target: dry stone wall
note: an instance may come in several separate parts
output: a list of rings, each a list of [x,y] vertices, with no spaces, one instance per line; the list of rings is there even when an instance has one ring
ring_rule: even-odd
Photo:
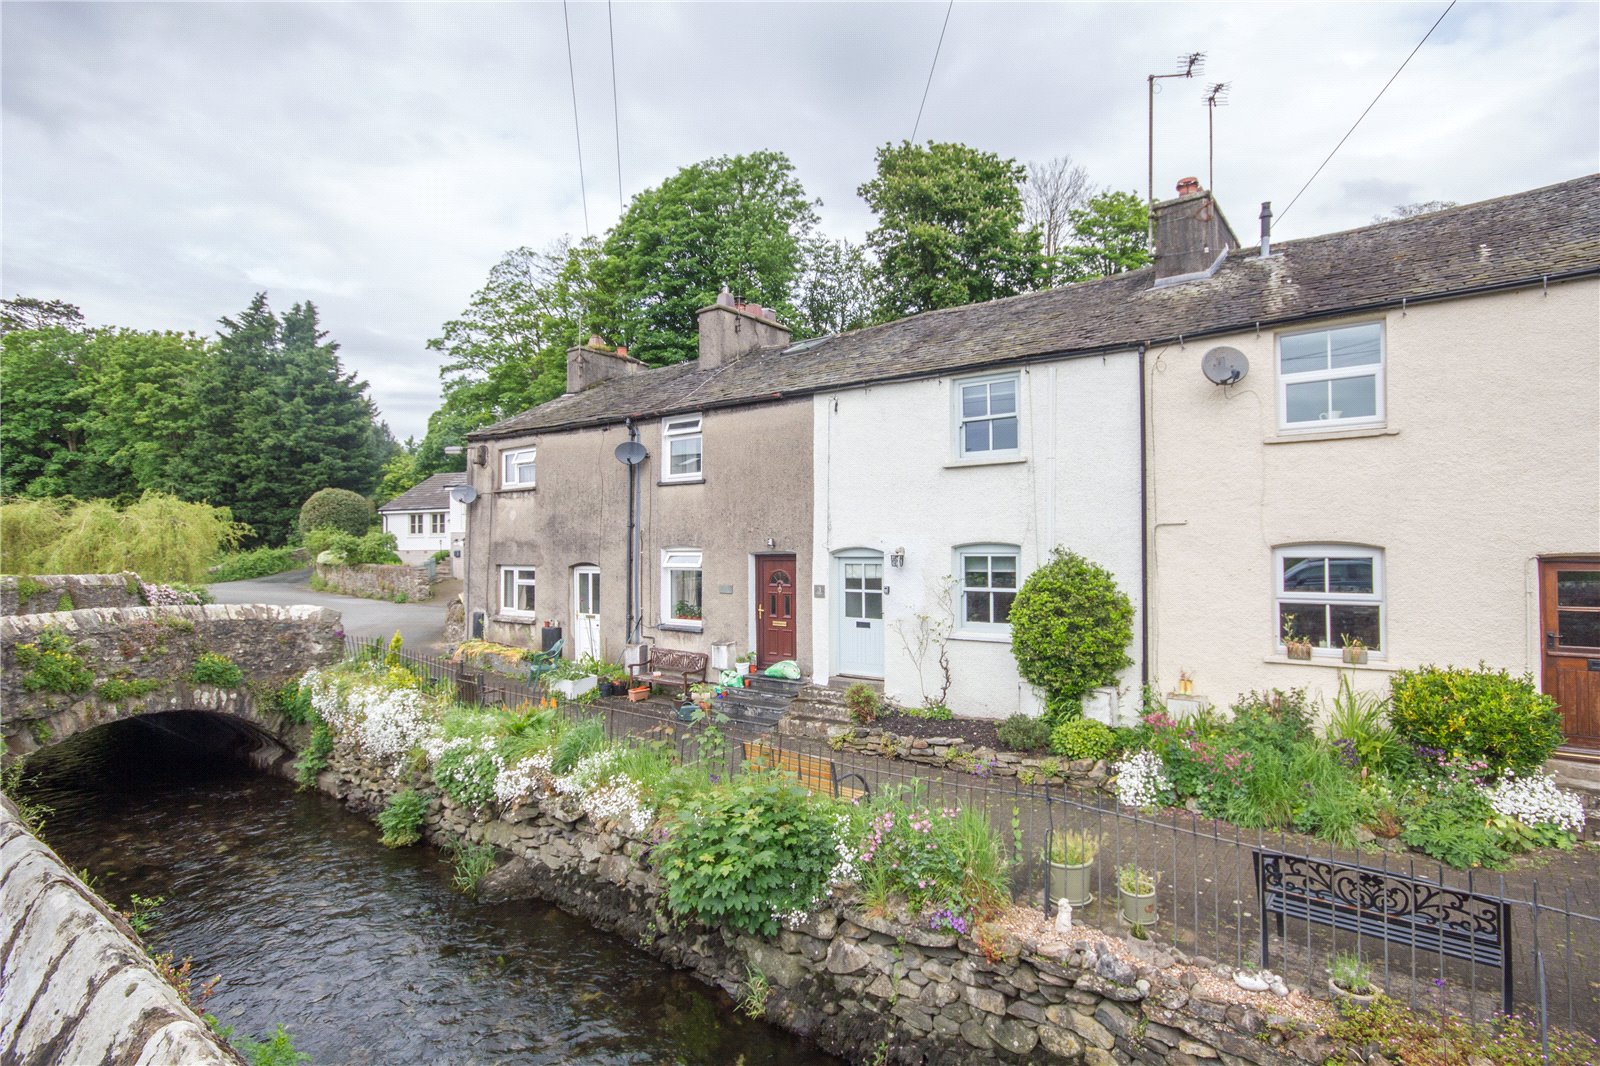
[[[409,602],[428,600],[433,596],[427,568],[421,566],[382,564],[367,564],[336,566],[318,564],[315,569],[316,576],[329,590],[343,594],[369,598],[395,600],[402,596]]]
[[[125,922],[92,893],[50,849],[33,837],[6,802],[0,802],[0,1062],[25,1066],[80,1063],[238,1065],[243,1063],[180,999],[171,986],[163,980]]]
[[[138,575],[130,572],[115,574],[18,576],[0,577],[0,616],[56,612],[62,610],[134,607],[143,606]]]
[[[1336,1048],[1331,1040],[1299,1023],[1226,998],[1211,998],[1193,970],[1175,973],[1171,956],[1155,950],[1136,964],[1097,933],[1063,943],[1010,932],[987,944],[876,916],[848,903],[833,903],[770,940],[674,919],[665,906],[664,887],[649,863],[651,839],[589,820],[570,797],[546,796],[496,818],[457,807],[446,798],[434,800],[426,819],[425,835],[437,844],[459,839],[492,844],[510,856],[480,887],[485,899],[539,898],[553,903],[738,997],[755,971],[769,982],[764,1017],[853,1062],[935,1063],[952,1066],[1013,1062],[1127,1066],[1133,1063],[1238,1066],[1297,1066],[1324,1061]],[[318,785],[355,809],[375,816],[394,793],[406,787],[435,791],[425,772],[403,774],[402,779],[341,751]]]

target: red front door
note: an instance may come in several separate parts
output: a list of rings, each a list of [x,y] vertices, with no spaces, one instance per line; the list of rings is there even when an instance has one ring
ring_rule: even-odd
[[[795,578],[795,555],[757,556],[756,565],[757,664],[762,667],[796,657]]]
[[[1600,556],[1574,559],[1540,559],[1541,634],[1543,646],[1542,689],[1559,704],[1567,746],[1600,753]]]

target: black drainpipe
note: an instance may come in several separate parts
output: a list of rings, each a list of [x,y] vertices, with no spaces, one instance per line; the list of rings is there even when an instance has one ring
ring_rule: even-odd
[[[628,466],[628,525],[627,538],[626,619],[625,644],[639,643],[639,636],[635,614],[635,575],[636,571],[635,548],[636,513],[636,490],[639,464],[631,462]],[[624,423],[631,441],[638,441],[638,431],[630,416]]]
[[[1141,588],[1140,628],[1141,654],[1141,689],[1150,684],[1149,595],[1149,545],[1147,453],[1146,373],[1146,343],[1140,343],[1138,350],[1139,387],[1138,392],[1140,440],[1139,457],[1140,499],[1140,539],[1141,553],[1140,566]]]

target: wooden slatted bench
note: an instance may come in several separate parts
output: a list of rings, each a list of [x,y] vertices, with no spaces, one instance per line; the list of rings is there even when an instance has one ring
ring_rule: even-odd
[[[669,679],[681,678],[683,687],[682,700],[688,701],[691,683],[706,681],[709,656],[705,653],[674,649],[666,649],[651,647],[647,663],[630,668],[635,680],[650,683],[664,683]]]
[[[742,742],[742,753],[747,766],[755,770],[779,769],[796,777],[801,785],[810,791],[850,802],[870,795],[870,788],[861,774],[851,773],[839,775],[838,766],[831,759],[776,747],[762,741]],[[860,788],[843,783],[852,779],[860,783]]]

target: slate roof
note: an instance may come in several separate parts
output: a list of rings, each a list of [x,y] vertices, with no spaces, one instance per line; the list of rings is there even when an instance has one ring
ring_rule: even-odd
[[[451,487],[468,483],[468,475],[464,472],[446,472],[432,475],[409,490],[386,503],[378,509],[380,513],[447,510],[450,502],[448,492]]]
[[[834,388],[937,374],[1032,358],[1092,353],[1337,314],[1600,273],[1600,173],[1562,183],[1416,217],[1277,244],[1265,260],[1254,245],[1234,251],[1212,277],[1156,289],[1151,267],[1101,280],[933,312],[785,348],[762,348],[717,369],[702,370],[695,361],[601,383],[577,395],[568,395],[476,431],[473,440],[620,422],[625,416],[643,417],[797,397]]]

